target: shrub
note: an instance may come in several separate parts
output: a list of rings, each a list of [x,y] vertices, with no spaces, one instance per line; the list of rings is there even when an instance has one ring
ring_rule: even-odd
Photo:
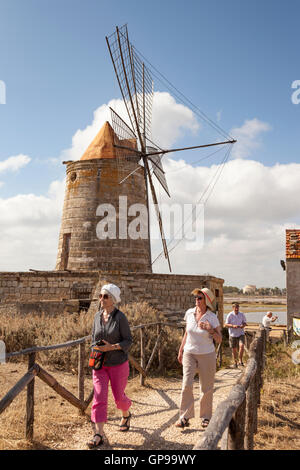
[[[91,334],[94,315],[88,312],[82,311],[77,314],[64,313],[56,316],[41,314],[23,315],[0,313],[0,338],[5,342],[7,352],[12,352],[35,346],[47,346],[74,340]],[[68,371],[77,371],[78,361],[78,347],[70,347],[62,349],[53,350],[38,353],[37,362]],[[163,315],[159,313],[146,302],[121,305],[120,310],[125,313],[131,326],[150,323],[164,320]],[[181,331],[174,328],[166,327],[161,342],[161,356],[164,364],[171,368],[177,367],[177,354],[181,337]],[[146,360],[149,359],[157,338],[156,326],[145,327],[145,346]],[[140,330],[133,330],[133,344],[130,352],[139,362],[140,358]],[[27,356],[22,356],[9,360],[14,361],[27,361]],[[150,369],[155,370],[158,365],[157,354]],[[86,341],[86,363],[89,354],[90,342]]]

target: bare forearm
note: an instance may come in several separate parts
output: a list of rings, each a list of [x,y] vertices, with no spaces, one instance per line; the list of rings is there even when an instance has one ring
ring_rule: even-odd
[[[219,344],[222,342],[222,336],[219,332],[215,331],[211,334],[210,335],[215,342]]]
[[[185,333],[182,340],[179,350],[179,352],[182,352],[184,348],[186,342],[187,332],[185,332]]]

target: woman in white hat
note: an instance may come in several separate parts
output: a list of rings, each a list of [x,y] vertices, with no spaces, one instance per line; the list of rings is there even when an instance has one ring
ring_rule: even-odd
[[[103,444],[104,425],[107,420],[107,409],[108,387],[109,381],[117,408],[121,410],[122,416],[119,430],[125,432],[129,430],[131,414],[129,410],[131,405],[131,400],[126,396],[125,391],[129,374],[128,351],[132,343],[132,338],[128,321],[125,315],[117,308],[117,304],[121,302],[120,295],[120,290],[115,284],[106,284],[101,288],[101,292],[99,296],[100,302],[100,310],[95,314],[92,336],[93,345],[102,341],[103,345],[98,348],[101,352],[105,353],[103,365],[99,370],[92,370],[94,390],[94,396],[91,413],[91,419],[94,424],[95,429],[95,433],[92,440],[87,443],[89,448],[95,448]]]
[[[213,340],[217,343],[222,343],[222,336],[219,322],[215,312],[215,297],[210,289],[204,288],[202,289],[195,289],[191,292],[195,297],[195,307],[187,310],[185,314],[186,328],[178,354],[178,360],[183,366],[183,379],[180,406],[180,416],[176,426],[182,428],[189,426],[189,419],[194,417],[194,408],[193,385],[194,377],[197,369],[199,373],[199,382],[201,386],[202,395],[200,401],[200,417],[202,427],[207,427],[212,415],[212,407],[214,380],[216,369],[216,357],[215,348]]]

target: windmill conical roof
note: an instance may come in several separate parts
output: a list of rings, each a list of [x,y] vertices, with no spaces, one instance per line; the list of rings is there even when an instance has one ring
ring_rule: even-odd
[[[86,160],[106,158],[116,158],[116,150],[113,145],[114,143],[114,132],[110,124],[106,121],[94,139],[84,153],[81,158],[81,160]]]

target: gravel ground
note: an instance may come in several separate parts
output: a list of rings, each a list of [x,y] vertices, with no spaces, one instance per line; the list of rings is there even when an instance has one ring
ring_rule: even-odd
[[[178,407],[181,389],[181,379],[163,379],[147,379],[148,387],[140,390],[130,396],[132,403],[132,415],[130,431],[125,433],[119,431],[120,416],[110,418],[105,426],[105,443],[98,450],[191,450],[200,438],[203,432],[199,418],[192,419],[189,427],[183,430],[176,428],[174,424],[178,418]],[[241,371],[234,369],[223,369],[217,372],[215,385],[214,408],[227,396],[231,387],[236,380]],[[57,449],[86,449],[86,443],[91,437],[93,433],[91,423],[87,423],[79,428],[74,430],[72,438],[61,442]],[[195,414],[199,416],[199,409],[198,398],[199,394],[198,381],[195,380],[194,390],[195,398]]]

